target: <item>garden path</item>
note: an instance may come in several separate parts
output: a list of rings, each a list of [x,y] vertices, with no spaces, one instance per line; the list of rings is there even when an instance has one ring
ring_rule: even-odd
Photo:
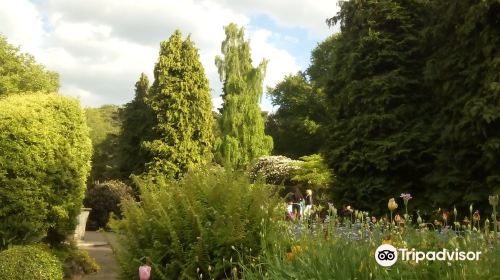
[[[111,233],[107,233],[91,231],[86,231],[83,242],[79,242],[78,247],[88,252],[90,256],[94,258],[101,268],[99,272],[88,275],[74,277],[73,280],[83,279],[84,280],[110,280],[119,279],[119,268],[111,247],[109,243],[114,241],[114,235]]]

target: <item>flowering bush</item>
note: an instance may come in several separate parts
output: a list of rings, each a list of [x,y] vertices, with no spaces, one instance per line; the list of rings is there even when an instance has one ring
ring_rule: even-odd
[[[271,184],[277,185],[284,184],[289,184],[292,178],[295,174],[294,172],[298,170],[299,168],[298,164],[300,161],[290,159],[284,156],[265,156],[260,158],[250,171],[249,175],[251,180],[254,181],[258,179],[260,175],[265,179],[266,183]]]

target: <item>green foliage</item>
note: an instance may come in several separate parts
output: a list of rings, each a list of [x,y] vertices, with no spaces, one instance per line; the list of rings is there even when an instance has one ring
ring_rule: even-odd
[[[89,179],[89,183],[107,180],[119,177],[118,167],[121,153],[119,143],[119,136],[121,121],[119,115],[119,107],[114,105],[105,105],[98,108],[86,108],[85,111],[87,123],[90,131],[90,135],[94,152],[92,158],[92,166]]]
[[[254,257],[260,253],[261,243],[261,236],[270,231],[277,214],[276,207],[277,201],[271,189],[260,183],[250,184],[244,174],[227,171],[220,168],[205,167],[198,170],[189,172],[179,181],[171,181],[162,177],[144,179],[138,182],[141,189],[141,202],[127,201],[123,206],[124,218],[112,225],[118,235],[119,246],[116,252],[125,277],[131,279],[136,277],[139,265],[147,263],[152,266],[152,279],[199,279],[199,275],[203,274],[203,279],[219,279],[231,274],[232,267],[239,261],[246,262],[238,257],[238,251],[243,251]]]
[[[45,95],[34,94],[30,95],[10,95],[0,99],[0,160],[0,239],[0,248],[10,244],[27,243],[38,240],[46,235],[49,242],[58,242],[75,228],[76,216],[80,213],[85,189],[85,184],[90,167],[91,144],[83,110],[81,109],[77,100],[52,94]]]
[[[59,77],[57,73],[48,71],[42,65],[37,64],[33,56],[28,54],[19,53],[19,49],[13,46],[7,42],[6,38],[0,35],[0,96],[8,93],[33,92],[40,92],[49,93],[56,92],[59,88]]]
[[[341,10],[330,22],[341,24],[341,33],[329,43],[333,53],[328,55],[330,60],[329,71],[330,75],[326,91],[330,106],[331,124],[328,129],[329,136],[325,153],[328,164],[336,173],[336,185],[332,189],[336,200],[346,203],[356,202],[362,209],[375,210],[372,205],[379,205],[384,202],[387,196],[397,194],[409,190],[416,194],[420,192],[423,185],[422,178],[429,168],[427,155],[423,151],[430,141],[427,124],[430,116],[426,114],[433,108],[428,102],[430,94],[424,86],[421,73],[425,58],[422,48],[422,37],[419,32],[423,29],[425,21],[425,3],[420,1],[395,1],[391,0],[375,1],[341,1]],[[420,202],[424,201],[422,196]]]
[[[500,247],[497,242],[500,235],[491,232],[489,228],[479,228],[479,222],[472,226],[469,220],[462,223],[456,218],[440,217],[444,212],[439,213],[438,221],[431,217],[432,225],[419,217],[415,222],[409,217],[391,225],[385,216],[379,219],[364,212],[352,209],[352,212],[342,213],[330,205],[326,219],[321,223],[317,222],[312,228],[308,223],[281,223],[281,235],[273,235],[272,239],[267,239],[260,262],[255,265],[243,265],[244,272],[242,279],[441,279],[494,279],[500,272]],[[436,252],[446,249],[448,254],[456,251],[467,252],[481,252],[477,261],[465,260],[441,260],[436,253],[435,260],[417,261],[410,256],[403,259],[400,249],[404,248],[409,251]],[[389,268],[378,265],[373,255],[380,244],[390,244],[398,250],[397,262]],[[446,220],[455,221],[451,226],[446,227]],[[495,198],[491,198],[494,212],[495,210]],[[458,211],[455,216],[463,216]],[[475,209],[471,208],[471,215]]]
[[[112,180],[110,181],[106,181],[98,184],[92,185],[88,187],[84,201],[84,206],[92,209],[88,217],[87,228],[91,230],[95,230],[99,228],[106,228],[111,213],[120,218],[121,214],[120,204],[123,199],[132,199],[132,189],[121,181]]]
[[[338,33],[330,36],[322,42],[320,42],[316,48],[312,51],[311,56],[311,63],[306,72],[314,86],[315,87],[324,89],[328,86],[328,82],[331,76],[336,74],[333,72],[333,64],[336,54],[337,56],[336,42],[340,36]]]
[[[87,251],[81,250],[77,247],[75,243],[60,243],[50,249],[54,254],[60,261],[62,264],[64,275],[64,279],[73,279],[75,275],[90,274],[99,271],[100,269],[99,265],[95,261],[94,259],[90,257]]]
[[[167,174],[173,177],[178,177],[195,166],[204,164],[210,161],[213,143],[213,133],[211,129],[213,125],[211,98],[207,79],[202,65],[200,61],[198,51],[189,37],[183,41],[181,33],[177,30],[168,40],[161,43],[159,57],[154,70],[155,80],[146,101],[157,118],[153,129],[159,137],[144,143],[145,148],[152,156],[152,161],[147,163],[147,172]]]
[[[433,14],[443,15],[438,18],[432,17],[425,33],[427,46],[431,54],[425,66],[423,74],[426,82],[433,91],[432,105],[439,109],[428,112],[433,115],[431,124],[432,136],[432,143],[425,152],[433,158],[434,164],[425,177],[425,183],[429,186],[425,190],[425,195],[437,204],[445,202],[466,208],[465,201],[479,205],[487,205],[486,197],[490,194],[500,193],[500,50],[499,7],[498,1],[475,1],[467,0],[452,4],[436,1],[431,6]]]
[[[385,236],[379,232],[372,233],[370,239],[362,240],[346,239],[334,233],[329,238],[308,236],[298,239],[284,238],[275,242],[276,246],[267,251],[260,266],[260,270],[248,266],[243,279],[378,279],[492,279],[500,273],[500,247],[494,247],[486,246],[484,241],[479,234],[468,232],[465,238],[452,233],[442,234],[436,231],[420,231],[411,230],[403,232],[400,239],[390,241],[398,248],[403,241],[407,243],[409,247],[421,251],[439,251],[445,248],[452,252],[456,249],[463,251],[482,252],[479,261],[450,261],[422,261],[418,263],[407,261],[401,261],[401,255],[395,265],[388,269],[377,264],[374,257],[374,253],[377,247],[381,245]]]
[[[266,133],[273,137],[274,147],[273,153],[290,157],[296,158],[318,152],[324,142],[323,127],[326,121],[326,110],[325,106],[326,102],[324,94],[321,89],[313,87],[304,74],[299,72],[295,75],[291,75],[287,76],[273,88],[268,89],[268,93],[274,106],[279,106],[275,113],[270,115],[266,123]]]
[[[135,85],[135,97],[131,102],[127,103],[120,113],[121,119],[123,120],[119,143],[121,149],[121,153],[119,171],[121,179],[126,180],[132,174],[142,174],[145,170],[145,164],[150,160],[150,156],[142,147],[142,142],[156,138],[153,128],[155,121],[155,116],[153,111],[146,103],[150,86],[148,78],[143,72]]]
[[[341,33],[325,43],[331,51],[317,53],[314,59],[321,61],[325,56],[330,62],[310,72],[313,78],[318,69],[326,69],[329,79],[320,79],[318,83],[327,85],[326,91],[331,108],[331,124],[328,129],[329,140],[326,148],[327,162],[336,172],[337,182],[333,191],[336,198],[346,203],[355,203],[368,210],[389,196],[408,191],[416,195],[415,204],[420,205],[432,200],[433,205],[454,204],[459,208],[466,208],[465,199],[477,205],[486,205],[486,195],[500,192],[500,181],[498,156],[500,152],[500,125],[499,54],[498,3],[494,1],[462,1],[457,4],[435,1],[342,1],[340,14],[330,19],[330,24],[341,24]]]
[[[327,201],[329,196],[329,187],[334,188],[332,174],[333,173],[329,168],[322,156],[319,154],[312,154],[314,155],[304,156],[296,163],[297,167],[292,178],[293,181],[306,186],[306,188],[312,190],[316,201],[322,203]]]
[[[216,160],[220,163],[238,169],[245,167],[261,156],[270,154],[273,146],[271,137],[264,134],[264,122],[259,105],[262,94],[262,87],[267,61],[262,61],[256,69],[252,65],[249,42],[244,40],[244,30],[232,23],[225,27],[226,39],[222,42],[221,49],[223,57],[217,56],[215,61],[223,86],[221,117],[220,121],[221,137],[216,140]]]
[[[0,252],[0,279],[11,280],[62,280],[63,278],[62,263],[44,247],[36,245],[26,245],[24,246],[15,246],[9,249]]]

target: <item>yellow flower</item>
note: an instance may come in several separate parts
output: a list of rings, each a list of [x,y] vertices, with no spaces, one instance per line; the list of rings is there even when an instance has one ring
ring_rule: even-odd
[[[388,203],[388,207],[390,211],[393,211],[398,208],[398,204],[396,203],[394,198],[391,198]]]
[[[390,239],[384,239],[382,242],[382,244],[387,244],[392,245],[392,240]]]
[[[291,251],[294,255],[295,254],[299,252],[303,250],[302,249],[301,246],[297,245],[296,245],[294,246],[293,246]]]

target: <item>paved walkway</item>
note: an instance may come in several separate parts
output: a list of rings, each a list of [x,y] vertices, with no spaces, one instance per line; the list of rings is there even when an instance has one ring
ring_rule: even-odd
[[[112,233],[106,233],[91,231],[87,231],[85,234],[84,240],[78,243],[78,248],[88,251],[89,255],[94,258],[101,268],[99,272],[93,274],[82,276],[74,276],[74,280],[80,279],[89,280],[112,280],[119,279],[118,275],[119,273],[119,268],[112,250],[108,242],[114,242],[115,238]]]

